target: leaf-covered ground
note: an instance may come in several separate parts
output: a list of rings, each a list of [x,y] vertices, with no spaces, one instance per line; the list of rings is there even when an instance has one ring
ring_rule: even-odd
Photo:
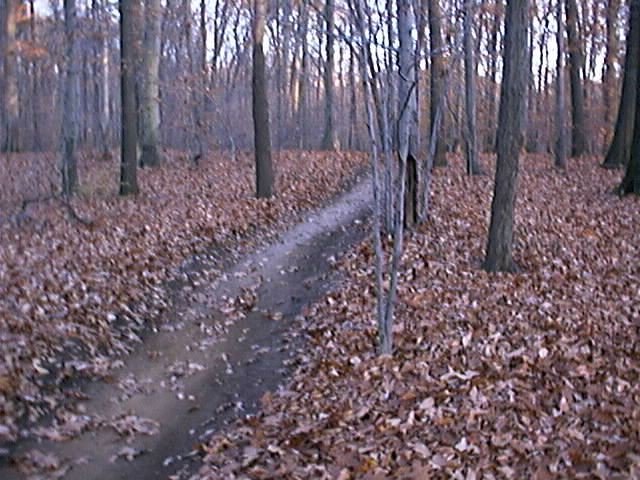
[[[300,352],[294,376],[286,387],[263,398],[263,411],[213,439],[206,448],[205,462],[197,479],[303,479],[550,478],[640,478],[640,198],[620,199],[610,194],[620,175],[599,169],[595,159],[573,161],[566,177],[551,168],[548,159],[530,156],[523,161],[517,210],[516,258],[522,270],[516,274],[487,274],[479,268],[485,247],[492,185],[491,177],[468,178],[460,164],[435,173],[431,219],[416,232],[408,236],[403,260],[393,359],[374,355],[375,334],[372,248],[365,242],[339,265],[348,276],[344,287],[312,308],[300,326],[309,337],[306,349]]]
[[[21,420],[33,421],[57,407],[67,398],[82,395],[72,388],[76,379],[108,375],[122,362],[116,357],[131,350],[147,327],[158,322],[168,302],[167,281],[179,277],[179,268],[184,260],[213,246],[228,257],[264,241],[300,218],[301,213],[324,202],[341,190],[367,162],[363,155],[286,152],[276,158],[277,196],[271,200],[253,199],[253,157],[240,154],[237,159],[219,155],[201,162],[198,168],[176,159],[162,169],[140,171],[141,195],[123,199],[114,194],[117,164],[95,161],[81,174],[82,194],[69,206],[51,199],[29,203],[21,210],[19,198],[46,198],[46,186],[38,175],[20,177],[20,171],[32,172],[34,158],[15,156],[4,165],[5,181],[13,185],[20,179],[21,190],[13,187],[2,190],[0,220],[0,442],[17,439]]]

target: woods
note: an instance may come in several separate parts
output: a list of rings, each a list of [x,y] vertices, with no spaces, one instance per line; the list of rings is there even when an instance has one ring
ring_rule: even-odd
[[[636,230],[640,207],[640,0],[199,0],[0,0],[0,478],[17,468],[24,475],[64,475],[85,468],[127,479],[142,452],[162,469],[144,474],[177,478],[577,478],[583,476],[635,478],[640,471],[637,416],[639,243]],[[107,430],[127,444],[116,451],[102,441],[95,464],[69,461],[67,441]],[[197,453],[167,452],[167,432],[186,431],[181,447]],[[131,400],[147,395],[149,419],[130,412]],[[107,384],[94,399],[84,393],[85,382]],[[57,454],[55,461],[34,451],[42,441]],[[106,396],[117,398],[104,417],[99,406]],[[277,372],[284,386],[259,386]],[[223,425],[199,415],[226,415]],[[216,396],[233,383],[235,397]],[[169,403],[185,415],[167,415]]]

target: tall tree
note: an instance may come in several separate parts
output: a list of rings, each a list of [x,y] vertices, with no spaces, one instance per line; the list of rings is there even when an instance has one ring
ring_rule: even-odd
[[[563,0],[557,0],[557,7],[556,16],[558,25],[556,34],[557,44],[557,61],[556,94],[556,134],[555,157],[555,164],[557,168],[566,169],[566,146],[565,123],[565,86],[564,65],[565,45],[563,11],[564,11]]]
[[[135,44],[137,40],[136,30],[139,26],[140,8],[140,0],[119,0],[120,22],[121,88],[121,158],[120,181],[120,195],[136,194],[138,190],[137,175],[137,118],[135,92],[136,84],[135,71],[136,53],[137,49]]]
[[[160,36],[161,20],[161,0],[146,0],[145,9],[145,32],[143,46],[143,71],[142,94],[142,122],[141,126],[142,136],[142,153],[140,161],[142,166],[158,166],[162,161],[162,155],[159,147],[160,133],[160,102],[159,73],[161,40]]]
[[[443,108],[446,93],[443,43],[441,31],[441,19],[442,15],[440,9],[439,0],[428,0],[430,39],[431,77],[430,100],[430,127],[432,130],[441,123],[436,121],[438,114],[438,110]],[[446,153],[446,147],[439,132],[435,132],[436,143],[433,164],[435,166],[447,166]]]
[[[631,154],[634,124],[636,100],[640,65],[640,6],[638,1],[630,0],[630,13],[629,28],[627,39],[622,90],[613,139],[603,163],[604,168],[617,168],[627,164]]]
[[[530,69],[527,44],[528,40],[528,0],[507,0],[505,24],[504,60],[500,100],[497,141],[497,162],[487,249],[484,265],[485,269],[491,272],[500,271],[513,271],[515,267],[512,254],[515,203],[516,197],[519,156],[523,141],[523,130],[526,111],[525,98]]]
[[[635,114],[631,153],[624,178],[619,188],[621,194],[628,194],[632,193],[640,195],[640,81],[636,80]],[[640,30],[640,0],[631,0],[632,15],[630,28]],[[631,49],[627,51],[627,56],[635,54],[636,58],[636,62],[640,62],[640,53]]]
[[[4,86],[3,110],[4,116],[4,129],[2,141],[2,151],[9,152],[15,152],[20,149],[19,106],[18,74],[17,69],[18,65],[17,58],[17,19],[19,0],[4,0],[5,8],[3,14],[4,26],[4,43],[5,51],[3,52]]]
[[[335,25],[334,0],[326,0],[325,5],[324,13],[326,28],[326,60],[324,74],[325,102],[324,119],[324,131],[322,143],[322,148],[326,150],[335,150],[339,149],[338,141],[335,129],[334,120],[334,106],[335,100],[334,75],[334,31]]]
[[[77,33],[76,18],[77,13],[75,0],[64,0],[65,31],[66,45],[66,75],[64,93],[63,132],[62,187],[62,193],[68,196],[76,192],[78,187],[77,159],[75,150],[78,132],[78,109],[77,104],[78,94],[78,71],[76,47],[76,37]]]
[[[265,70],[265,57],[263,43],[266,19],[266,0],[254,0],[253,45],[253,70],[252,79],[253,101],[252,109],[253,113],[255,154],[256,176],[256,190],[258,198],[271,198],[273,187],[273,172],[271,154],[271,147],[269,117],[269,108],[267,94],[267,86]]]
[[[605,127],[606,131],[605,142],[609,142],[611,138],[611,134],[614,121],[615,106],[614,103],[616,78],[615,65],[618,52],[618,12],[620,5],[620,0],[607,0],[606,13],[606,50],[603,71],[603,100],[605,111]]]
[[[398,152],[400,163],[401,181],[405,183],[403,195],[404,199],[404,224],[410,229],[418,223],[418,200],[419,196],[418,187],[417,142],[417,77],[414,58],[415,50],[414,40],[415,28],[415,20],[411,0],[398,0],[397,7],[398,14],[399,54],[398,60],[399,64],[398,113]]]
[[[568,38],[570,86],[571,92],[572,134],[572,144],[571,153],[574,158],[588,153],[588,145],[586,133],[586,121],[584,105],[584,94],[581,73],[583,69],[584,59],[578,25],[578,12],[576,0],[566,0],[566,19]]]
[[[474,175],[482,172],[478,163],[476,118],[476,76],[475,45],[473,36],[473,26],[474,0],[464,0],[464,18],[463,32],[464,54],[465,90],[465,112],[466,116],[465,141],[465,151],[467,171],[468,175]]]

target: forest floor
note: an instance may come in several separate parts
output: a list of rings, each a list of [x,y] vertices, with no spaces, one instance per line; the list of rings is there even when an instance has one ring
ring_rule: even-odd
[[[480,268],[486,242],[493,176],[467,177],[460,159],[434,173],[430,219],[416,231],[407,233],[401,273],[392,358],[375,354],[376,333],[373,252],[358,219],[368,198],[364,184],[330,207],[282,237],[282,242],[226,270],[205,254],[173,276],[176,297],[165,311],[182,312],[156,325],[161,335],[147,336],[126,365],[111,356],[95,356],[90,371],[112,382],[102,386],[110,395],[86,390],[92,397],[57,409],[51,425],[30,430],[32,440],[23,440],[14,458],[22,473],[37,478],[91,478],[161,478],[170,471],[178,478],[206,479],[244,479],[607,478],[640,477],[640,243],[638,236],[640,199],[612,195],[621,173],[601,170],[595,157],[573,160],[565,174],[553,168],[548,157],[529,155],[522,159],[517,208],[515,254],[520,270],[513,274],[488,274]],[[291,182],[292,195],[311,195],[319,181],[340,189],[324,168]],[[134,271],[127,290],[148,278],[124,262],[124,272]],[[187,216],[183,210],[166,231],[178,232]],[[223,223],[231,229],[247,215],[246,210]],[[345,178],[365,162],[353,160],[352,169],[341,168]],[[18,436],[22,432],[7,421],[5,434]],[[48,363],[24,363],[39,371],[52,368]],[[147,229],[138,225],[133,231],[143,238]],[[52,384],[43,371],[39,386]],[[338,253],[352,242],[357,244],[342,256]],[[152,296],[169,299],[166,289]],[[127,322],[109,316],[116,327]],[[245,228],[237,238],[252,238]]]
[[[491,479],[640,478],[640,198],[619,198],[611,193],[620,180],[620,172],[603,171],[594,157],[571,161],[566,174],[555,170],[549,157],[527,156],[522,159],[517,208],[515,254],[520,270],[513,274],[489,274],[480,269],[486,242],[493,180],[490,176],[469,178],[460,160],[435,172],[430,219],[416,231],[407,234],[400,276],[393,357],[376,356],[374,255],[369,241],[361,243],[338,263],[345,280],[341,288],[314,305],[293,331],[305,338],[305,349],[295,358],[296,368],[285,387],[263,396],[260,411],[212,438],[197,479]]]
[[[3,198],[7,221],[2,226],[1,316],[0,409],[0,477],[5,478],[106,478],[133,478],[157,478],[181,468],[197,448],[199,436],[215,430],[227,419],[248,410],[266,389],[274,389],[282,376],[287,353],[279,338],[289,322],[332,284],[327,278],[335,254],[364,235],[359,221],[369,200],[366,183],[330,207],[305,219],[305,212],[327,202],[352,183],[367,161],[362,155],[290,153],[278,157],[278,196],[265,202],[251,198],[251,158],[218,158],[195,169],[185,163],[142,173],[142,195],[134,199],[117,199],[109,189],[84,194],[68,208],[47,200],[10,212],[13,198]],[[85,177],[98,180],[108,167],[97,165]],[[274,243],[286,229],[302,220],[307,220]]]

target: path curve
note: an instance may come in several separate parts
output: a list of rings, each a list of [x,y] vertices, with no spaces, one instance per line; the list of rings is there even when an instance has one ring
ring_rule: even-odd
[[[188,478],[197,465],[197,448],[213,433],[238,416],[253,412],[264,392],[275,389],[286,377],[287,358],[295,352],[286,343],[291,335],[284,335],[297,315],[332,288],[336,279],[331,268],[334,259],[366,235],[362,220],[369,212],[371,200],[370,180],[364,179],[328,206],[306,216],[306,220],[286,232],[279,241],[246,257],[213,284],[203,286],[191,297],[201,299],[181,309],[197,314],[185,317],[176,311],[175,329],[166,329],[148,337],[138,351],[126,359],[126,367],[115,372],[112,383],[96,382],[88,387],[89,400],[83,404],[83,413],[93,418],[113,419],[130,415],[151,420],[143,429],[159,425],[159,431],[152,435],[134,434],[128,441],[117,434],[111,426],[93,429],[68,442],[22,442],[13,455],[33,449],[56,455],[68,468],[62,478],[75,480]],[[134,384],[146,391],[123,399],[122,386],[128,379],[136,379]],[[7,465],[0,467],[0,478],[8,480],[25,477]],[[247,310],[244,317],[233,322],[227,321],[244,304]],[[129,461],[116,454],[136,451],[145,452]],[[233,309],[228,299],[236,299]],[[189,321],[184,318],[205,319]]]

